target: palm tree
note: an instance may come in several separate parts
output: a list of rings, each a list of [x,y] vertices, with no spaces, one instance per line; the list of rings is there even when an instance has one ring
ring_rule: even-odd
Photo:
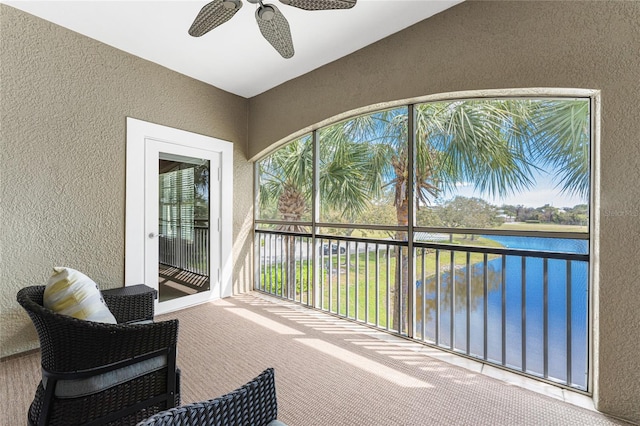
[[[551,100],[499,100],[498,99],[425,103],[414,106],[415,135],[414,152],[414,179],[408,173],[408,111],[404,108],[359,117],[345,125],[347,134],[375,148],[377,161],[369,166],[373,173],[386,177],[385,185],[392,188],[397,224],[405,228],[409,222],[409,185],[414,184],[416,207],[427,205],[443,191],[453,189],[458,182],[471,182],[479,192],[492,196],[504,196],[530,187],[534,184],[533,171],[540,166],[532,163],[531,158],[537,158],[539,164],[552,166],[557,170],[562,190],[585,196],[588,192],[588,174],[589,136],[588,103],[584,100],[569,101]],[[406,330],[406,304],[409,287],[408,254],[405,250],[398,250],[399,257],[397,282],[391,305],[393,322],[397,330]],[[401,241],[407,239],[406,231],[397,231],[395,238]],[[379,161],[380,154],[386,161]]]
[[[259,163],[260,188],[259,197],[259,203],[261,210],[261,217],[269,217],[277,220],[277,212],[282,216],[279,218],[288,222],[282,226],[278,229],[289,231],[300,231],[298,224],[309,212],[309,204],[312,188],[313,149],[310,136],[306,136],[292,142],[281,148]]]
[[[373,199],[377,199],[384,193],[390,193],[395,208],[397,226],[406,227],[409,221],[409,186],[413,184],[417,208],[430,204],[441,192],[453,189],[458,182],[469,182],[480,192],[492,196],[502,196],[519,192],[534,185],[533,171],[542,165],[551,165],[558,171],[558,184],[563,191],[584,195],[588,194],[589,108],[586,100],[532,100],[494,99],[427,103],[414,105],[414,176],[409,176],[408,108],[398,108],[355,118],[323,129],[319,132],[320,146],[320,178],[321,208],[341,211],[346,221],[354,224]],[[310,207],[312,160],[312,145],[308,137],[305,143],[297,141],[275,152],[260,168],[266,179],[260,190],[261,205],[270,200],[278,199],[277,207],[280,217],[290,223],[287,230],[297,229],[295,224]],[[406,330],[406,302],[409,289],[408,252],[398,251],[397,283],[391,304],[393,323],[399,331]],[[395,240],[407,240],[406,230],[397,230]]]
[[[259,203],[262,209],[271,209],[260,217],[270,217],[284,221],[275,228],[286,232],[305,232],[306,228],[299,223],[310,220],[311,199],[313,175],[313,146],[310,136],[305,136],[281,148],[259,163],[260,183]],[[342,217],[354,220],[367,208],[371,195],[377,193],[381,180],[380,174],[372,172],[368,165],[375,161],[366,146],[360,143],[353,143],[341,127],[332,127],[319,132],[327,142],[322,144],[321,153],[322,160],[319,171],[319,183],[325,211],[338,211]],[[286,278],[282,282],[288,296],[292,297],[295,287],[295,238],[285,235]]]
[[[275,229],[290,232],[301,232],[305,229],[298,223],[307,215],[312,185],[313,149],[310,137],[306,136],[290,143],[277,151],[259,163],[260,188],[259,201],[262,217],[278,218],[273,216],[279,212],[282,220],[286,222]],[[286,258],[281,260],[286,263],[286,279],[281,280],[282,289],[290,298],[295,290],[295,284],[289,281],[295,278],[295,239],[285,234],[284,239],[286,250],[285,254]],[[266,208],[272,211],[265,212]],[[274,199],[276,208],[274,212]]]

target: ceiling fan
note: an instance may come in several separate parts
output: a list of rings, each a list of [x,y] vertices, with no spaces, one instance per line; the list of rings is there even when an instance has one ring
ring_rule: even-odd
[[[272,4],[266,4],[261,0],[246,0],[253,4],[259,4],[255,15],[260,31],[264,37],[276,50],[283,58],[291,58],[294,54],[294,49],[288,22],[277,7]],[[201,9],[188,31],[191,36],[199,37],[231,19],[242,6],[242,0],[213,0]],[[279,0],[283,4],[310,11],[315,10],[347,9],[352,8],[358,0]]]

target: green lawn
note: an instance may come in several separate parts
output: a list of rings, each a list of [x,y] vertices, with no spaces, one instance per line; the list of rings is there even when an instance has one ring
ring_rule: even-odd
[[[396,248],[391,245],[388,258],[386,249],[379,251],[378,256],[374,251],[355,253],[351,253],[348,260],[346,254],[325,255],[321,257],[320,279],[318,285],[320,308],[345,316],[374,324],[385,328],[390,320],[389,304],[393,299],[390,289],[396,285],[397,262],[395,252]],[[435,250],[417,248],[415,260],[415,281],[426,283],[439,271],[441,275],[451,270],[451,250],[440,250],[437,260]],[[312,304],[310,286],[313,279],[312,262],[296,261],[295,292],[295,300]],[[275,264],[262,270],[260,278],[265,291],[288,297],[282,286],[283,278],[286,274],[286,265]],[[501,225],[500,229],[572,232],[586,232],[586,227],[565,225],[522,223],[509,223]],[[470,236],[454,234],[452,243],[446,240],[446,244],[481,247],[501,247],[499,243],[489,239],[477,237],[472,241]],[[454,268],[467,265],[467,253],[454,251]],[[471,265],[483,262],[485,254],[471,253],[468,260]],[[423,314],[428,314],[429,306],[425,306],[425,310],[417,309],[416,320],[420,321]],[[464,274],[461,269],[455,275],[456,282],[464,282]],[[433,294],[435,288],[432,280],[428,287],[428,294]],[[460,293],[456,292],[456,303],[466,290],[462,289]],[[423,286],[416,295],[418,300],[422,299]],[[435,304],[435,300],[428,300],[425,305]],[[497,255],[487,255],[487,260],[493,259]],[[380,239],[389,237],[381,234]],[[394,329],[394,325],[390,324],[389,328]],[[481,291],[473,288],[472,292]],[[435,265],[439,261],[439,268]]]
[[[347,254],[323,256],[324,263],[321,269],[321,278],[319,284],[321,308],[345,316],[376,324],[386,328],[388,321],[388,305],[393,299],[388,289],[392,288],[396,282],[397,263],[394,246],[389,251],[389,258],[386,250],[380,250],[377,257],[375,252],[351,254],[347,263]],[[427,278],[436,274],[436,255],[435,250],[416,249],[416,280]],[[296,286],[295,299],[307,303],[307,291],[313,275],[308,269],[308,263],[304,261],[296,261]],[[265,286],[265,290],[280,295],[282,291],[281,281],[282,275],[286,275],[285,267],[278,264],[262,271],[261,279]],[[439,259],[441,274],[451,268],[451,251],[441,249]],[[482,238],[478,238],[473,241],[473,245],[491,247],[500,246],[496,242]],[[464,266],[467,262],[466,254],[458,252],[454,256],[455,266]],[[464,246],[472,242],[462,236],[454,236],[453,244]],[[473,252],[470,256],[470,264],[482,262],[485,255]]]

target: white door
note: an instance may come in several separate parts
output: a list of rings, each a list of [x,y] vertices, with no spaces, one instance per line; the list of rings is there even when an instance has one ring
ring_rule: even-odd
[[[222,200],[231,198],[231,166],[224,163],[231,158],[230,143],[218,140],[212,145],[211,138],[132,119],[127,120],[127,205],[125,285],[143,283],[158,290],[156,315],[230,295],[231,235],[230,209],[221,210]]]

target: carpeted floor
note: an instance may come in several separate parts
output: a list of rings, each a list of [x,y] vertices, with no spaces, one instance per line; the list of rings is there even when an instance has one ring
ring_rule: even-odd
[[[247,294],[202,305],[156,318],[180,318],[178,363],[182,371],[182,398],[184,403],[212,398],[235,389],[268,367],[275,367],[280,419],[291,426],[454,425],[616,425],[625,423],[585,409],[444,362],[413,350],[410,341],[388,337],[383,333],[315,311],[279,301],[274,302],[258,295]],[[0,425],[25,425],[27,408],[38,380],[40,356],[33,354],[0,363],[0,400],[4,401]]]

